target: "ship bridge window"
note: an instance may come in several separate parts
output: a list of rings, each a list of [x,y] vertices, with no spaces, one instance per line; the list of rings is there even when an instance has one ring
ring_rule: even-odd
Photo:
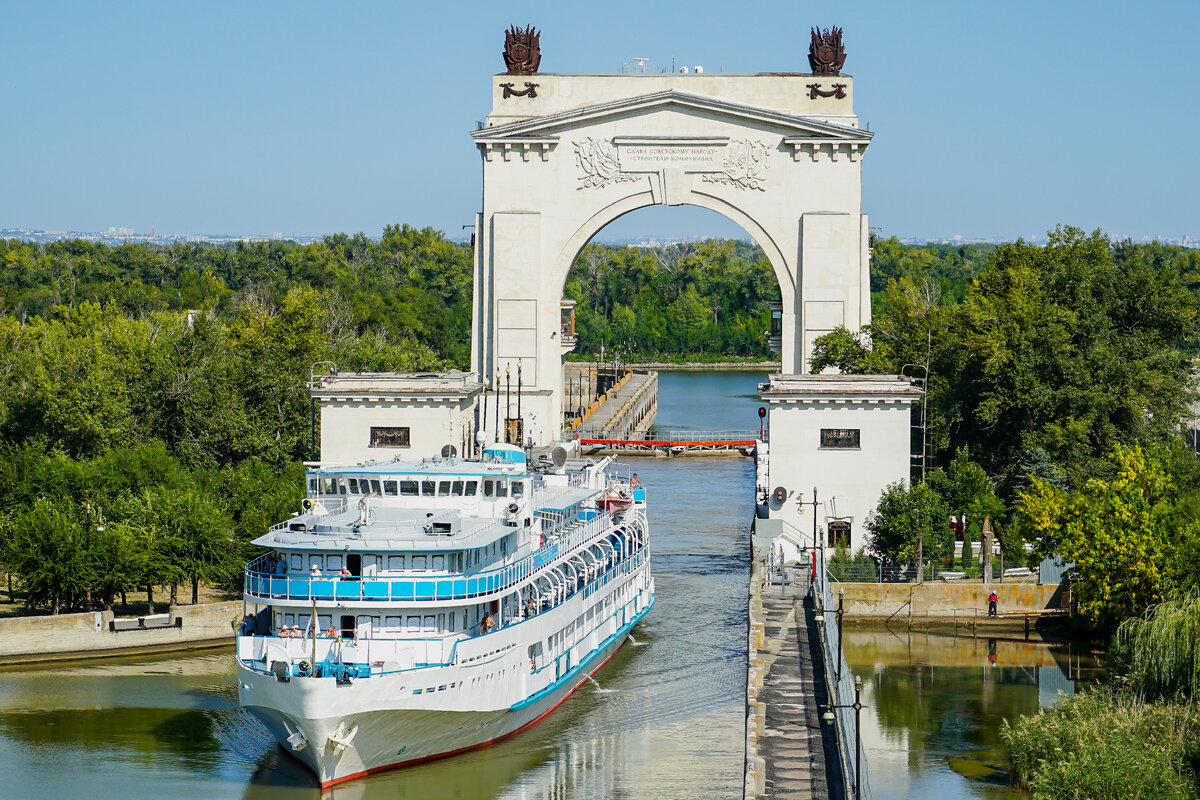
[[[494,489],[493,481],[489,479],[483,482],[484,487],[483,494],[484,497],[492,497]]]
[[[396,480],[385,480],[383,483],[383,493],[388,496],[397,496],[398,492],[398,485]]]
[[[381,485],[380,481],[376,479],[372,479],[370,482],[371,490],[372,493],[377,496],[382,494]]]
[[[439,481],[438,486],[438,496],[442,497],[451,495],[451,481]]]
[[[451,496],[462,496],[464,491],[464,482],[460,480],[452,481],[451,488]]]
[[[338,493],[343,495],[347,493],[347,485],[345,479],[335,479],[337,483]]]
[[[435,481],[423,480],[421,483],[421,492],[422,496],[435,496]]]
[[[327,477],[320,479],[321,487],[321,491],[326,494],[334,494],[337,492],[336,479]]]
[[[311,494],[315,494],[318,492],[318,488],[319,484],[318,479],[314,478],[310,478],[308,482],[309,492]]]
[[[407,632],[419,632],[420,628],[421,620],[419,616],[408,616],[406,622],[406,626],[405,628]]]
[[[384,619],[384,627],[393,630],[400,630],[402,626],[402,618],[399,616],[386,616]]]
[[[404,568],[404,556],[400,555],[392,555],[388,557],[388,569],[396,571],[403,570]]]
[[[412,558],[412,570],[424,571],[426,568],[427,559],[425,555],[414,555]]]
[[[512,485],[512,497],[519,497],[523,496],[524,492],[524,487],[525,485],[523,481],[515,481]]]
[[[467,481],[465,487],[465,496],[471,497],[476,496],[477,492],[477,481]]]
[[[445,567],[445,559],[443,555],[436,555],[432,557],[432,569],[436,571],[444,571]]]
[[[495,493],[496,497],[505,497],[508,493],[508,489],[507,482],[498,479],[495,483]]]
[[[354,478],[349,478],[349,490],[351,494],[359,494],[358,480]]]
[[[400,483],[400,494],[403,496],[418,496],[418,483],[414,480],[402,480]]]
[[[423,632],[429,633],[436,632],[436,621],[434,615],[425,615],[423,623]]]

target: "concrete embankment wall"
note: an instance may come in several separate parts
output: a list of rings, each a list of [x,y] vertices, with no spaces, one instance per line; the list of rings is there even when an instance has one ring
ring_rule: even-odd
[[[766,704],[758,699],[763,688],[766,668],[760,652],[765,640],[765,615],[762,600],[762,567],[758,558],[752,556],[749,592],[747,646],[748,663],[746,705],[744,774],[744,800],[757,800],[765,795],[766,761],[760,752],[759,741],[766,733]]]
[[[174,608],[172,620],[182,619],[181,627],[157,627],[112,632],[108,624],[114,617],[112,612],[94,612],[31,617],[0,618],[0,663],[46,661],[107,656],[124,653],[178,650],[232,642],[234,625],[242,615],[242,601],[230,601]]]
[[[844,590],[844,618],[885,618],[894,614],[898,617],[907,615],[910,608],[904,604],[910,603],[914,616],[970,617],[976,611],[982,616],[987,613],[987,595],[994,589],[998,596],[998,611],[1002,614],[1051,611],[1062,610],[1064,590],[1058,585],[1042,585],[1031,583],[994,583],[989,587],[976,583],[927,582],[922,584],[845,583],[834,585]]]

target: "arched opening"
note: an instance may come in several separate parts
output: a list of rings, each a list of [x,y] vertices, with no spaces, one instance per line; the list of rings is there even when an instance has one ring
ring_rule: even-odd
[[[566,269],[562,271],[564,376],[563,409],[567,420],[583,415],[590,398],[604,392],[620,374],[618,365],[651,361],[778,361],[781,347],[782,277],[789,291],[794,291],[787,271],[767,254],[774,244],[756,224],[742,225],[729,213],[703,205],[666,206],[632,202],[630,197],[596,214],[567,245]],[[598,365],[584,369],[571,364],[580,360]]]

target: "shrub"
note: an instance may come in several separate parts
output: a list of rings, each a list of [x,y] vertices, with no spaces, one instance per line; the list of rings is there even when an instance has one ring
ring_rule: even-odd
[[[1034,800],[1193,800],[1197,797],[1193,764],[1199,754],[1200,714],[1193,706],[1175,703],[1149,704],[1126,692],[1103,687],[1065,699],[1053,709],[1021,718],[1013,725],[1006,721],[1001,735],[1009,749],[1015,782],[1029,789]]]

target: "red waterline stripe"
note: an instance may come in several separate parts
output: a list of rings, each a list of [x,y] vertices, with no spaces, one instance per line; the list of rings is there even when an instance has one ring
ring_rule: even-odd
[[[594,669],[587,673],[583,679],[557,702],[539,716],[512,732],[488,741],[455,750],[372,768],[321,783],[322,789],[351,780],[372,774],[405,766],[411,766],[460,754],[485,747],[515,735],[536,724],[562,704],[581,686],[587,682],[587,677],[598,671],[620,650],[619,646]]]

